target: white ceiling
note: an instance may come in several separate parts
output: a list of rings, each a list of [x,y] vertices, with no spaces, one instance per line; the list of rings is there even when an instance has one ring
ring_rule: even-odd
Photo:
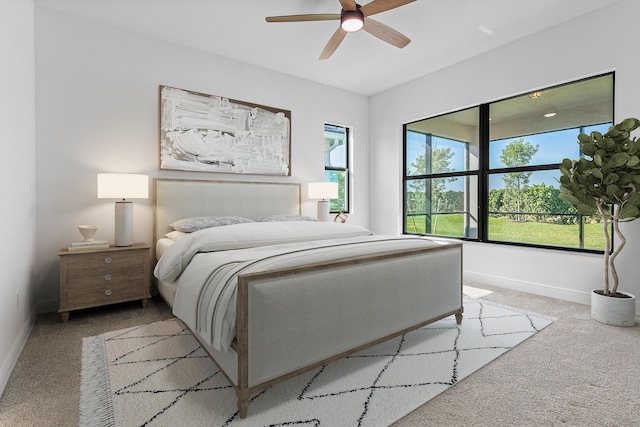
[[[35,0],[36,6],[55,10],[160,39],[365,95],[372,95],[527,36],[623,0],[419,0],[396,9],[375,15],[376,20],[396,29],[413,41],[403,49],[393,47],[363,31],[348,35],[330,59],[321,61],[317,58],[338,25],[338,21],[327,21],[292,23],[266,23],[265,16],[316,13],[339,13],[341,8],[338,0]]]

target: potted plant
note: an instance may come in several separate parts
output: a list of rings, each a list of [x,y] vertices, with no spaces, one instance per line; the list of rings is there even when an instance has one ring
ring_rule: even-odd
[[[560,169],[560,198],[571,204],[583,215],[597,216],[601,219],[605,243],[604,256],[604,288],[591,291],[591,317],[604,323],[620,326],[633,326],[635,322],[635,296],[618,290],[619,279],[615,266],[615,260],[627,242],[619,227],[620,223],[636,220],[640,215],[640,140],[631,139],[631,132],[640,127],[640,121],[635,118],[629,118],[609,128],[608,133],[593,132],[589,135],[579,134],[578,141],[583,155],[577,160],[563,159]],[[612,237],[609,232],[612,227],[617,240],[615,250],[612,251]]]

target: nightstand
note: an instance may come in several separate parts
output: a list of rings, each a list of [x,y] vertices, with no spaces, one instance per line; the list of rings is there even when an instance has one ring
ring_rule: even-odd
[[[137,300],[142,300],[143,308],[147,307],[150,295],[150,246],[142,243],[137,243],[131,246],[121,247],[112,246],[103,249],[76,251],[70,251],[66,248],[59,251],[60,265],[60,312],[63,322],[68,322],[70,311],[92,307]]]

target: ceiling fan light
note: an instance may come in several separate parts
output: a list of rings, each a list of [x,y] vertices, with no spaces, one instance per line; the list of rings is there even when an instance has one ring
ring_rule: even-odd
[[[350,11],[344,11],[343,9],[341,17],[341,27],[344,31],[349,32],[355,32],[361,30],[364,26],[364,16],[362,12],[358,10]]]

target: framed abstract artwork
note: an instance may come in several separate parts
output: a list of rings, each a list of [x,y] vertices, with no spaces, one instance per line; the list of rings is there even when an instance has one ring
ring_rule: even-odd
[[[190,171],[273,175],[290,175],[291,111],[165,86],[160,86],[160,169],[168,169]]]

